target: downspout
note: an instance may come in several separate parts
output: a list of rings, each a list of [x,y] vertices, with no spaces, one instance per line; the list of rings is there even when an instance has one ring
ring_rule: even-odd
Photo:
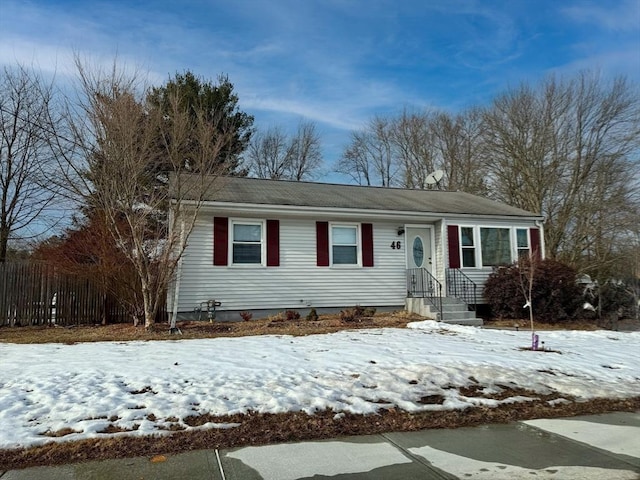
[[[180,242],[179,251],[182,252],[180,256],[176,270],[176,280],[174,286],[174,295],[172,309],[172,315],[170,325],[170,333],[178,333],[178,330],[176,326],[179,295],[181,282],[183,260],[185,236],[184,219],[182,217],[181,223],[181,227]]]

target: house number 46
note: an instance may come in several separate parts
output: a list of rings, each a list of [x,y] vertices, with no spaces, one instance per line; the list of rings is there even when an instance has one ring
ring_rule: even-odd
[[[397,250],[401,249],[401,242],[399,241],[394,241],[396,242],[391,242],[391,249],[395,249],[393,250],[399,249]]]

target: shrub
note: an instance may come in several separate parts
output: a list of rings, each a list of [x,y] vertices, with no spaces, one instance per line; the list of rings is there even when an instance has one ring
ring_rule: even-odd
[[[351,309],[347,309],[340,311],[340,320],[343,322],[354,322],[357,318],[355,313],[355,309],[349,308]]]
[[[635,298],[632,289],[622,282],[618,281],[608,281],[600,287],[599,294],[599,301],[602,315],[615,315],[621,318],[632,318],[635,314],[634,308]]]
[[[358,305],[352,308],[346,309],[340,312],[340,317],[341,321],[345,322],[349,322],[360,321],[364,317],[371,316],[376,313],[374,308],[365,308]]]
[[[315,308],[311,308],[309,312],[306,317],[306,320],[311,321],[318,321],[319,319],[319,317],[317,313]]]
[[[244,312],[240,312],[239,316],[240,315],[243,321],[250,321],[252,318],[252,313],[247,311],[242,311]]]
[[[292,310],[287,310],[285,313],[286,319],[290,321],[300,319],[300,314],[298,311]]]
[[[283,310],[282,312],[278,312],[277,314],[268,316],[267,319],[272,322],[282,322],[286,320],[287,318],[286,314]]]
[[[582,302],[580,289],[576,283],[576,272],[573,268],[553,260],[544,260],[536,263],[533,283],[532,296],[533,312],[535,320],[544,323],[553,323],[559,321],[565,321],[576,317]],[[521,286],[528,283],[525,273],[515,264],[510,266],[495,268],[485,283],[484,295],[491,307],[493,315],[500,318],[524,319],[528,317],[528,310],[523,307],[526,300]]]

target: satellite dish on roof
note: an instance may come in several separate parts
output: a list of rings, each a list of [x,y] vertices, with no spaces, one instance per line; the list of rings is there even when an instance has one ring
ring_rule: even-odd
[[[427,175],[425,179],[425,185],[435,185],[437,189],[440,189],[440,183],[444,176],[444,174],[443,170],[439,169]]]

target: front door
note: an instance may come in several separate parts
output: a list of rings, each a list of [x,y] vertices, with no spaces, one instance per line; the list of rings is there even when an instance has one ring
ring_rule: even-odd
[[[431,234],[431,229],[427,227],[408,227],[406,229],[406,260],[408,269],[420,268],[424,268],[431,272],[432,270],[432,257]]]

